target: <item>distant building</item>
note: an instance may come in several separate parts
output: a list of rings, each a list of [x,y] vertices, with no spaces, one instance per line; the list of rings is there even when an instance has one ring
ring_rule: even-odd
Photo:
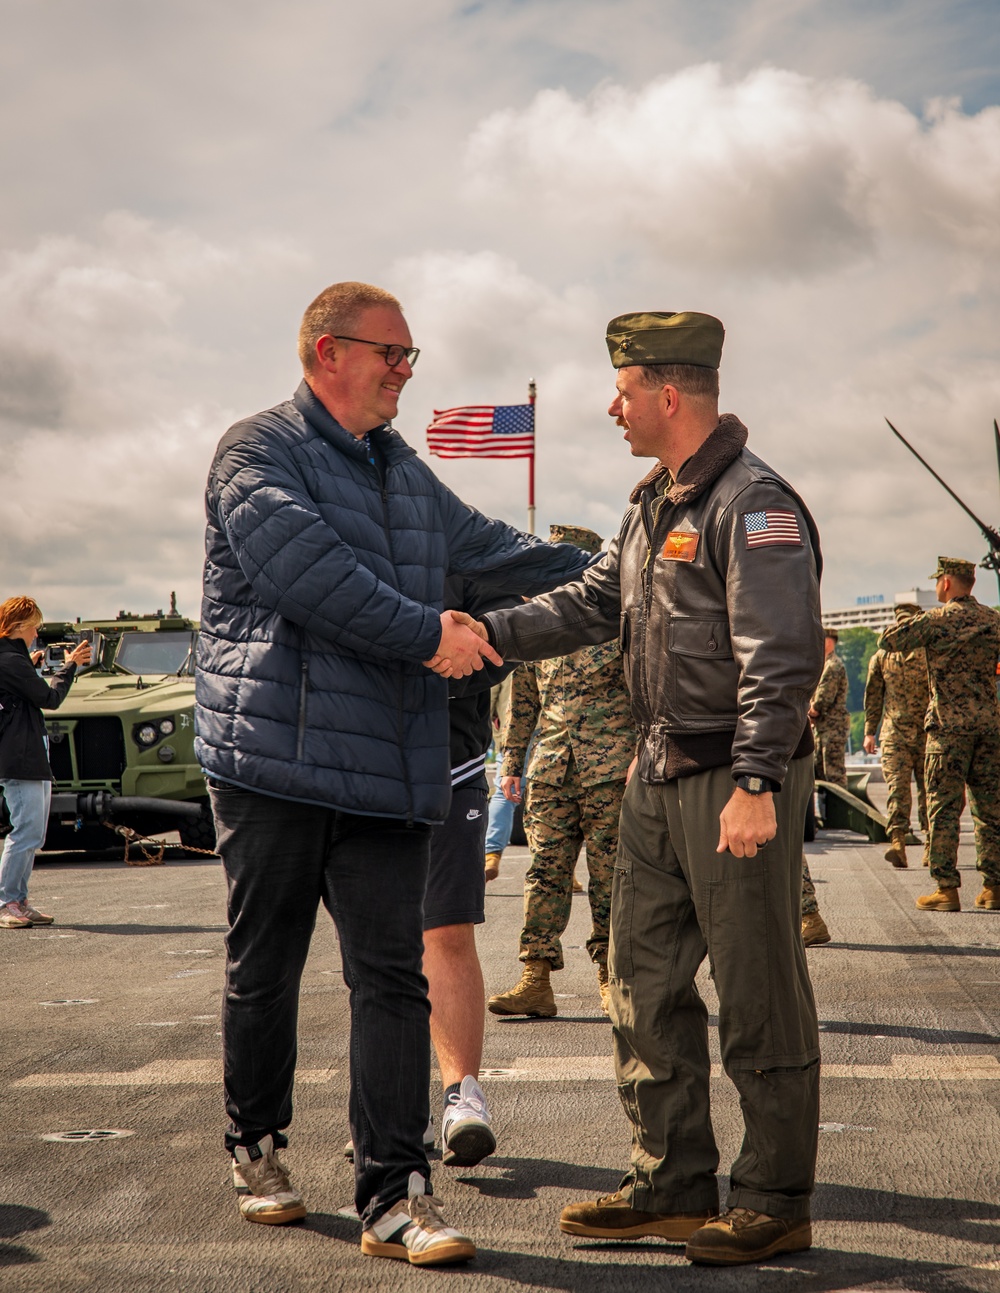
[[[867,627],[878,633],[895,623],[894,606],[901,603],[911,603],[927,608],[937,605],[935,590],[915,588],[895,594],[891,601],[882,593],[857,598],[855,606],[824,611],[822,616],[824,625],[842,630],[857,627]]]

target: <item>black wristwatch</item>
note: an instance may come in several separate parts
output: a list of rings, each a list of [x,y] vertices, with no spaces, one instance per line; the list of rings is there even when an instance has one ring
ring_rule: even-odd
[[[769,792],[773,793],[777,788],[771,779],[757,776],[743,775],[735,779],[735,784],[744,791],[752,795],[757,795]]]

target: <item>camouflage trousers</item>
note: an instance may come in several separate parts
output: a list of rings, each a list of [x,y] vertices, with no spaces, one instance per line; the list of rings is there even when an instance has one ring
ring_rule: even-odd
[[[925,741],[921,739],[913,744],[893,743],[882,747],[881,764],[887,788],[887,829],[889,834],[910,830],[912,800],[911,779],[915,778],[917,786],[918,816],[921,828],[926,831],[928,827],[928,821],[924,773]]]
[[[554,969],[563,969],[564,961],[560,937],[569,923],[572,901],[572,878],[581,847],[585,842],[589,879],[587,890],[591,913],[592,928],[586,946],[593,962],[607,961],[612,877],[618,848],[620,807],[625,787],[624,778],[585,787],[580,785],[575,763],[571,760],[561,788],[529,779],[523,817],[531,856],[524,887],[524,924],[520,938],[519,960],[548,959]]]
[[[929,863],[931,876],[941,888],[959,887],[961,883],[957,863],[964,790],[968,787],[970,807],[974,821],[978,870],[982,872],[984,884],[993,887],[1000,885],[1000,732],[992,733],[952,733],[946,737],[931,733],[927,737],[925,771],[929,833]]]
[[[802,859],[801,915],[804,916],[818,913],[819,909],[814,882],[812,881],[806,857],[803,852]]]
[[[824,780],[847,789],[846,762],[847,731],[843,727],[829,728],[821,728],[817,726],[814,730],[815,746],[815,775],[817,780]]]

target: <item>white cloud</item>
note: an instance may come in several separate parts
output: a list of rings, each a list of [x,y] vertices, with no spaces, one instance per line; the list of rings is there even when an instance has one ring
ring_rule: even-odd
[[[0,518],[5,593],[28,591],[53,615],[112,614],[127,601],[135,611],[164,605],[170,589],[177,589],[188,613],[198,613],[204,482],[214,444],[236,413],[218,399],[228,358],[224,331],[210,343],[186,327],[186,313],[211,312],[216,294],[237,298],[251,275],[265,292],[274,277],[298,266],[298,259],[283,247],[246,242],[221,248],[182,230],[160,227],[121,212],[107,218],[96,241],[48,237],[26,252],[8,253],[0,267],[0,470],[4,502]]]
[[[8,38],[0,50],[7,113],[0,125],[0,167],[7,178],[0,234],[0,541],[3,585],[33,588],[54,615],[156,607],[177,586],[186,609],[197,606],[203,476],[215,441],[230,420],[285,399],[297,381],[293,339],[302,308],[326,281],[365,277],[401,294],[423,357],[402,402],[401,430],[420,448],[431,409],[454,403],[524,400],[529,377],[539,385],[539,521],[580,520],[608,535],[643,464],[631,460],[605,413],[613,382],[602,338],[606,319],[629,308],[704,308],[727,322],[724,400],[750,423],[753,444],[802,487],[821,519],[828,555],[828,600],[905,585],[941,544],[976,553],[981,541],[881,427],[890,414],[988,518],[997,516],[989,422],[1000,407],[996,348],[997,108],[966,115],[948,97],[996,104],[998,27],[977,3],[797,0],[555,0],[388,2],[378,13],[303,0],[138,7],[123,0],[7,5]],[[523,521],[525,463],[433,462],[472,504]]]
[[[872,254],[884,238],[914,239],[982,253],[1000,248],[1000,108],[990,108],[969,119],[953,103],[935,102],[922,122],[898,103],[877,98],[868,87],[848,80],[824,81],[766,66],[733,83],[718,65],[701,65],[656,80],[637,90],[607,84],[584,100],[560,90],[543,90],[526,109],[495,112],[475,131],[466,153],[476,198],[538,211],[560,229],[585,230],[619,245],[635,238],[657,255],[696,264],[787,276],[835,267]]]

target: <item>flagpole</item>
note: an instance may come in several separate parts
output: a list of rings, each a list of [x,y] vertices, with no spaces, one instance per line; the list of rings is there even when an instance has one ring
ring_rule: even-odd
[[[533,434],[532,445],[532,451],[529,457],[528,492],[528,522],[527,531],[531,534],[535,534],[535,452],[534,447],[535,439]],[[528,386],[529,402],[533,410],[536,402],[536,385],[535,380],[531,379]],[[532,424],[534,432],[534,417],[533,415]]]

